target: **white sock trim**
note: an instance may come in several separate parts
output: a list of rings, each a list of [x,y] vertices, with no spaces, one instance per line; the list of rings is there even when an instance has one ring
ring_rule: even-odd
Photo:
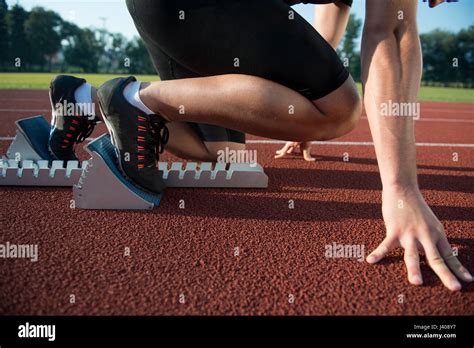
[[[82,113],[80,114],[83,116],[95,116],[95,108],[93,104],[92,97],[92,86],[88,83],[84,83],[79,87],[75,90],[74,95],[77,105],[81,108]]]
[[[139,93],[141,83],[140,81],[136,81],[128,84],[125,88],[123,94],[125,98],[129,103],[147,114],[154,114],[154,112],[147,107],[142,101],[140,98]]]

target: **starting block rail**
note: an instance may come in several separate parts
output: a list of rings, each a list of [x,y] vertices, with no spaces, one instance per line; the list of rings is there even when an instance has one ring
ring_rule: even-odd
[[[71,187],[78,181],[84,169],[88,162],[86,160],[81,164],[77,161],[67,161],[65,169],[62,161],[54,161],[50,162],[46,160],[35,161],[31,160],[16,161],[14,160],[2,159],[0,163],[0,185],[7,186],[40,186],[63,187]]]
[[[163,177],[164,181],[168,187],[208,188],[266,188],[268,185],[268,177],[262,175],[263,169],[259,164],[239,163],[231,163],[227,170],[225,163],[217,163],[213,169],[211,163],[202,163],[199,168],[195,162],[188,162],[183,169],[184,164],[179,162],[173,162],[170,169],[167,162],[159,162],[159,168],[163,173]]]
[[[128,180],[119,170],[115,150],[107,133],[94,140],[84,147],[91,156],[90,160],[82,162],[72,161],[67,162],[52,160],[47,147],[50,129],[50,125],[42,115],[16,121],[17,133],[7,152],[7,156],[0,160],[0,186],[60,186],[73,187],[73,193],[77,208],[88,209],[151,209],[160,203],[161,196],[145,192]],[[169,166],[167,162],[159,162],[159,169],[163,174],[163,179],[167,187],[198,188],[268,188],[268,178],[261,166],[256,163],[231,163],[227,168],[225,163],[203,163],[199,164],[192,162],[185,163],[175,162]]]

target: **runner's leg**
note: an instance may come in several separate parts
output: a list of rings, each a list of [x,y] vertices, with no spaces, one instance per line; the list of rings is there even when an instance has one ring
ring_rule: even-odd
[[[150,40],[155,40],[162,50],[181,65],[203,77],[143,84],[140,96],[150,109],[161,114],[172,121],[186,121],[213,124],[263,136],[282,139],[313,140],[326,140],[346,134],[354,127],[361,110],[360,99],[353,81],[329,44],[300,15],[290,19],[289,12],[291,8],[279,0],[221,2],[214,0],[179,0],[172,2],[157,0],[128,0],[127,4],[138,27],[144,31]]]

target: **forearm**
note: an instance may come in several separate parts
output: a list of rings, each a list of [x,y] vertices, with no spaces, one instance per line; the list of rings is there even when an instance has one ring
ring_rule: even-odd
[[[343,4],[339,4],[331,3],[332,4],[327,4],[315,6],[315,14],[314,27],[325,40],[335,49],[339,44],[345,32],[349,17],[350,7]]]
[[[421,56],[419,40],[415,23],[415,28],[406,27],[402,33],[388,32],[384,34],[378,34],[368,30],[364,30],[362,45],[362,76],[364,92],[364,104],[368,118],[377,156],[382,182],[384,189],[392,187],[417,187],[416,166],[416,149],[414,129],[414,117],[419,110],[416,103],[421,75]],[[393,114],[393,108],[408,104],[405,103],[410,103],[412,114],[408,115],[399,115]]]
[[[457,291],[461,289],[461,284],[455,277],[471,283],[472,277],[455,256],[441,224],[427,204],[418,188],[416,172],[416,148],[414,132],[414,116],[419,116],[417,107],[407,114],[395,113],[396,109],[391,109],[388,105],[401,106],[396,103],[416,103],[421,75],[421,50],[416,24],[417,2],[412,0],[383,1],[379,0],[366,0],[366,16],[362,44],[362,78],[364,90],[364,102],[375,146],[383,187],[382,212],[387,233],[386,237],[367,259],[368,263],[375,263],[383,258],[393,249],[399,246],[405,249],[404,259],[410,283],[416,285],[423,283],[419,259],[419,249],[423,249],[428,264],[450,290]]]

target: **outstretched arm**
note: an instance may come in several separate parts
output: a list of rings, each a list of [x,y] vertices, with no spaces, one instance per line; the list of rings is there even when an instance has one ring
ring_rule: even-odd
[[[348,22],[350,11],[350,7],[343,3],[337,2],[339,3],[333,3],[315,6],[314,21],[314,27],[325,40],[335,49],[336,49],[342,39],[346,29]]]
[[[388,236],[366,260],[371,263],[379,262],[392,248],[400,246],[405,249],[405,260],[409,282],[419,286],[423,283],[419,263],[419,249],[423,249],[430,266],[440,278],[445,286],[453,291],[461,289],[461,285],[456,276],[465,281],[472,281],[472,277],[453,254],[442,225],[426,203],[418,187],[416,169],[416,149],[414,131],[414,117],[386,115],[386,110],[390,111],[390,105],[412,105],[413,116],[417,116],[415,112],[422,68],[421,50],[416,21],[416,1],[408,0],[388,1],[366,0],[366,17],[362,41],[362,79],[364,90],[364,102],[376,151],[383,188],[383,201],[382,210]]]

